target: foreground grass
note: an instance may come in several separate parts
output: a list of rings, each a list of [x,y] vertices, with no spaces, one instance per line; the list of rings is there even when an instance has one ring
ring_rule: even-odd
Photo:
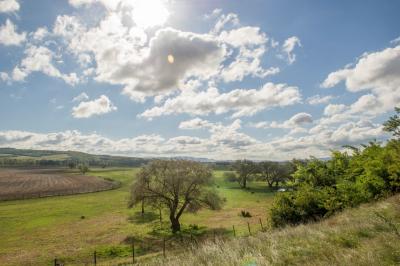
[[[330,218],[318,223],[296,226],[258,234],[253,237],[243,237],[225,241],[208,242],[198,247],[194,247],[175,257],[170,256],[165,259],[161,257],[141,261],[141,265],[229,265],[370,265],[400,265],[400,194],[379,202],[363,205],[358,208],[347,210]]]
[[[99,261],[107,261],[112,258],[123,259],[130,255],[129,246],[126,240],[131,236],[145,243],[147,251],[140,247],[138,251],[140,255],[159,250],[159,246],[152,248],[150,242],[160,238],[153,231],[159,227],[158,215],[150,210],[146,210],[147,215],[143,218],[139,215],[139,209],[128,209],[127,204],[129,193],[129,187],[133,180],[138,169],[134,168],[126,169],[114,169],[95,169],[87,174],[110,178],[121,182],[121,187],[115,190],[86,194],[16,201],[0,202],[0,265],[52,265],[53,258],[59,258],[68,265],[82,265],[93,262],[91,255],[95,249],[100,255]],[[204,210],[196,214],[183,214],[182,222],[186,227],[190,224],[195,224],[207,231],[215,228],[228,231],[234,224],[237,229],[237,234],[242,235],[246,234],[247,222],[256,226],[260,218],[265,220],[274,194],[269,192],[264,183],[251,183],[249,190],[240,190],[237,184],[227,183],[222,180],[222,172],[215,172],[217,189],[226,200],[224,208],[220,211],[216,212]],[[253,217],[249,218],[244,218],[239,215],[241,210],[249,211]]]

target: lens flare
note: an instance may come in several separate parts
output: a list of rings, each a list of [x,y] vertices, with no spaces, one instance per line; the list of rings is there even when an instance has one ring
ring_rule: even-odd
[[[170,64],[173,64],[175,60],[173,54],[172,56],[171,54],[167,56],[167,59]]]

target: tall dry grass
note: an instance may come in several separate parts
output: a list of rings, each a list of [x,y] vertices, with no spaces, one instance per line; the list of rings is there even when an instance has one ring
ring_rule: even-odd
[[[158,257],[145,261],[141,261],[139,265],[169,265],[174,266],[185,265],[189,266],[200,265],[246,265],[250,266],[257,265],[370,265],[400,265],[400,194],[382,201],[363,205],[357,208],[347,210],[318,223],[289,227],[264,233],[260,233],[251,237],[243,237],[230,240],[219,240],[215,242],[208,242],[198,247],[194,246],[174,257],[170,256],[166,258]]]

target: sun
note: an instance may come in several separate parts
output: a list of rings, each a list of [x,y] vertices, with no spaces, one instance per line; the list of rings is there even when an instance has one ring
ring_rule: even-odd
[[[165,23],[169,16],[169,12],[166,6],[166,0],[136,0],[132,2],[133,9],[132,12],[132,17],[135,22],[139,27],[146,28],[150,28],[155,26],[162,25]]]

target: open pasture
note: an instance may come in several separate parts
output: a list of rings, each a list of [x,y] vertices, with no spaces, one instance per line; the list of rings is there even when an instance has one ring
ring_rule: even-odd
[[[140,214],[140,205],[132,210],[127,207],[130,185],[134,179],[138,168],[129,168],[123,169],[107,168],[105,169],[92,169],[87,175],[96,176],[112,179],[121,183],[119,188],[102,192],[56,197],[0,202],[0,260],[2,265],[51,265],[53,258],[60,258],[68,265],[83,265],[91,262],[91,255],[95,249],[99,252],[99,263],[120,258],[124,262],[129,261],[129,252],[116,252],[116,250],[130,250],[126,239],[133,236],[148,247],[160,237],[154,235],[155,231],[159,226],[157,211],[146,208],[146,214],[143,219]],[[268,190],[265,183],[259,182],[250,182],[248,190],[240,189],[238,183],[230,183],[223,180],[223,171],[214,171],[216,189],[226,201],[222,209],[218,211],[202,210],[195,214],[185,213],[182,218],[182,223],[185,229],[191,224],[195,224],[208,231],[215,229],[228,232],[235,226],[238,235],[247,235],[247,221],[255,231],[259,227],[259,218],[265,221],[273,198],[273,193]],[[252,218],[244,218],[239,214],[243,209],[251,213]],[[163,213],[165,226],[168,226],[167,213]],[[154,247],[158,252],[161,247]],[[138,251],[138,255],[144,254]]]
[[[108,190],[114,188],[118,185],[116,182],[93,176],[80,175],[74,174],[67,174],[61,170],[53,169],[31,169],[27,170],[3,169],[0,172],[0,200],[9,200],[46,197],[51,196],[55,196],[76,194],[85,193]]]

